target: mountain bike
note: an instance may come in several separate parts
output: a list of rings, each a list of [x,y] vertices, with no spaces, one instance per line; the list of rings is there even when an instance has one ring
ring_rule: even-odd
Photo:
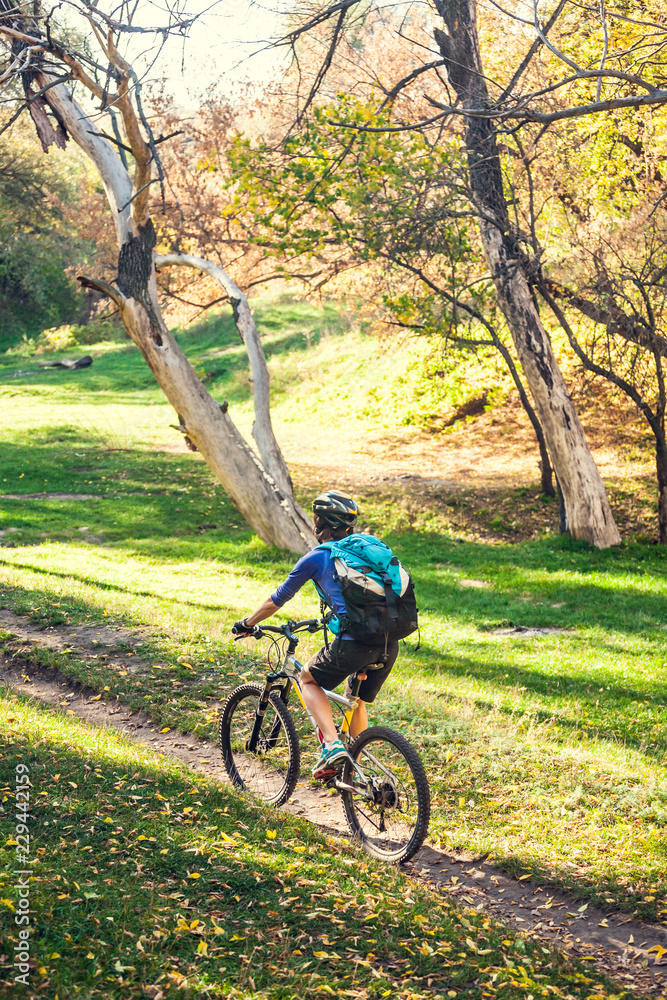
[[[348,751],[348,758],[324,780],[324,784],[340,793],[346,818],[353,836],[368,854],[394,864],[407,861],[420,849],[426,836],[430,815],[430,793],[428,781],[419,755],[405,737],[386,726],[373,726],[352,739],[348,729],[368,667],[349,678],[346,696],[325,690],[327,697],[340,713],[338,732]],[[296,727],[288,705],[293,692],[307,714],[321,743],[322,736],[304,701],[300,680],[303,666],[294,655],[299,642],[298,632],[316,633],[325,627],[325,619],[314,619],[278,626],[258,625],[251,634],[259,640],[267,635],[273,640],[268,654],[269,670],[264,683],[245,683],[233,690],[223,706],[219,731],[219,740],[225,768],[233,784],[250,792],[268,804],[280,806],[287,802],[294,790],[300,775],[300,746]]]

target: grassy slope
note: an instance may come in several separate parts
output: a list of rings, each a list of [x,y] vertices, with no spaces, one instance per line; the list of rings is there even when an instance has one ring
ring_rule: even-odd
[[[412,529],[397,533],[397,510],[386,495],[368,495],[364,506],[368,527],[386,535],[416,577],[424,627],[420,651],[405,650],[375,710],[376,718],[405,730],[423,748],[435,793],[433,833],[452,845],[486,850],[512,870],[533,871],[547,880],[664,921],[667,915],[665,726],[667,710],[664,682],[665,563],[661,549],[636,545],[602,553],[553,537],[515,545],[484,545],[456,537],[439,502],[425,500],[412,516]],[[196,456],[156,450],[173,439],[172,416],[134,350],[116,347],[100,352],[92,369],[69,376],[46,374],[10,384],[6,394],[0,479],[8,492],[66,491],[91,493],[101,498],[84,503],[64,500],[4,501],[2,515],[10,546],[2,549],[3,602],[42,621],[115,620],[153,625],[157,632],[145,651],[160,668],[134,676],[121,671],[120,656],[99,660],[91,673],[71,655],[35,654],[71,674],[150,709],[160,721],[212,734],[217,703],[239,675],[259,674],[250,651],[229,646],[226,626],[264,597],[290,568],[291,558],[262,546],[246,528]],[[286,304],[258,311],[275,374],[280,420],[297,419],[307,398],[313,425],[362,395],[365,368],[357,352],[374,350],[329,310],[323,317],[309,307]],[[187,352],[212,373],[217,398],[229,400],[240,423],[249,426],[248,387],[243,360],[229,322],[218,318],[209,327],[180,337]],[[539,640],[512,641],[492,635],[489,629],[505,624],[563,626],[572,632]],[[315,606],[312,594],[302,593],[290,607],[290,615],[311,615]],[[315,390],[304,366],[329,380],[327,391]],[[365,426],[372,431],[379,419],[368,413]],[[317,464],[317,452],[304,455],[304,462]]]
[[[11,956],[17,937],[13,921],[15,860],[11,821],[16,764],[28,765],[31,777],[33,876],[31,887],[33,986],[39,996],[128,998],[146,996],[145,986],[157,986],[168,995],[255,997],[280,1000],[323,994],[364,998],[490,997],[501,991],[504,998],[526,997],[526,991],[576,1000],[627,996],[612,992],[581,963],[575,965],[485,917],[427,893],[342,844],[327,840],[307,824],[273,811],[263,811],[228,789],[217,787],[175,765],[122,740],[116,733],[91,728],[46,708],[34,707],[10,695],[0,698],[0,777],[9,824],[0,879],[0,918],[5,949]],[[0,996],[16,997],[11,967],[4,957]]]

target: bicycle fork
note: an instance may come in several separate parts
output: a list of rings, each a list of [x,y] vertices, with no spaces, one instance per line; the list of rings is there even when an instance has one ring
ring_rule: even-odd
[[[266,712],[269,705],[271,692],[281,686],[273,683],[272,679],[268,679],[261,696],[256,712],[252,732],[246,743],[246,750],[251,753],[256,753]],[[281,728],[280,718],[276,716],[268,736],[264,742],[264,749],[268,751],[275,748]],[[287,678],[287,682],[281,687],[281,696],[286,705],[292,685],[291,679]]]

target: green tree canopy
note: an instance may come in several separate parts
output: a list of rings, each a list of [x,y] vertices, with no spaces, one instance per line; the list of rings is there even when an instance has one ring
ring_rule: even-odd
[[[36,140],[23,122],[15,122],[11,130],[0,137],[0,336],[10,341],[25,333],[31,334],[74,318],[83,300],[67,270],[91,255],[94,233],[79,234],[74,212],[82,188],[87,189],[85,174],[78,160],[69,154],[52,153],[48,158],[43,156]]]

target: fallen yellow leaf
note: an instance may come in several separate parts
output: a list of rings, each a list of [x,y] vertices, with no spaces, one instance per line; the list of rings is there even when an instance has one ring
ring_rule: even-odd
[[[266,833],[266,837],[269,839],[276,839],[277,834],[277,830],[267,830]]]
[[[193,879],[197,879],[201,877],[200,873],[194,872],[193,873],[189,873],[188,877]]]

